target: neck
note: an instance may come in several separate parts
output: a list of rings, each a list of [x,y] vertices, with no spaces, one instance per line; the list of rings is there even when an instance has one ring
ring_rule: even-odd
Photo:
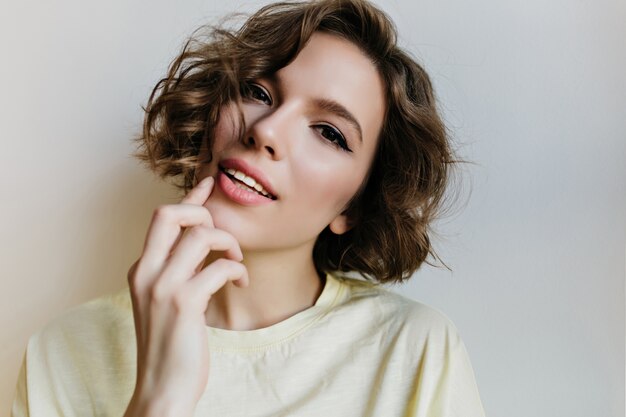
[[[249,287],[239,288],[229,281],[212,296],[205,314],[207,326],[231,330],[252,330],[270,326],[314,305],[324,287],[324,282],[315,269],[312,257],[312,244],[287,251],[273,252],[257,252],[243,251],[244,259],[242,263],[246,266],[249,277]],[[207,259],[205,265],[220,257],[220,252],[213,252]]]

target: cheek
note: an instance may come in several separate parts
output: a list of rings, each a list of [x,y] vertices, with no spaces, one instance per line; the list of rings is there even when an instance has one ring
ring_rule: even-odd
[[[329,157],[325,158],[306,159],[293,170],[296,180],[294,184],[298,190],[304,191],[301,203],[306,206],[308,212],[316,212],[326,217],[330,216],[330,220],[342,211],[359,187],[364,176],[364,172],[349,159],[338,157]]]
[[[213,134],[213,154],[219,154],[234,140],[236,133],[236,128],[233,117],[228,110],[222,110],[221,116],[219,121],[215,127]]]

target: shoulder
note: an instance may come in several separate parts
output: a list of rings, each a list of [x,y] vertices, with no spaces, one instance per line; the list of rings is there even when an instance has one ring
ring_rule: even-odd
[[[74,415],[111,415],[124,413],[121,399],[130,398],[134,384],[134,366],[136,359],[136,343],[130,295],[127,288],[117,292],[101,296],[67,310],[50,321],[29,338],[18,382],[18,392],[14,408],[21,416],[26,408],[31,415],[48,415],[51,410]],[[94,412],[94,410],[106,408],[115,412]],[[101,402],[103,398],[112,401]],[[100,399],[94,404],[93,399]]]
[[[47,357],[72,355],[74,359],[80,359],[84,356],[86,360],[96,352],[103,352],[107,346],[123,349],[131,336],[134,341],[134,327],[130,294],[126,287],[115,292],[100,296],[69,309],[58,315],[35,333],[30,339],[28,348],[31,354],[37,352]]]
[[[129,292],[126,287],[115,292],[103,295],[66,310],[46,324],[40,331],[41,334],[45,334],[65,331],[70,330],[78,330],[82,332],[90,332],[99,330],[103,325],[116,327],[117,326],[126,324],[132,317],[132,306]]]
[[[373,321],[387,329],[394,329],[415,342],[421,341],[440,342],[460,342],[459,334],[456,326],[448,316],[438,309],[429,305],[393,291],[389,288],[377,283],[340,276],[335,276],[345,288],[347,293],[344,299],[344,305],[351,306],[360,310],[362,314],[368,315]]]
[[[349,294],[347,305],[353,303],[362,307],[359,312],[359,316],[366,316],[370,327],[369,338],[375,330],[377,337],[377,348],[385,352],[385,356],[390,358],[390,363],[398,363],[401,367],[400,375],[409,375],[410,380],[406,382],[410,387],[409,403],[406,415],[419,416],[485,416],[469,356],[455,324],[444,313],[433,307],[392,291],[378,284],[356,280],[342,280]]]

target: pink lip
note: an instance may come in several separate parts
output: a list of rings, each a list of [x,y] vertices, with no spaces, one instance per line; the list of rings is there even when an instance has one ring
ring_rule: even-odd
[[[219,168],[216,179],[217,185],[226,196],[237,203],[247,206],[254,206],[267,204],[273,202],[274,200],[254,192],[243,189],[236,185],[238,181],[230,178],[222,169],[228,168],[240,171],[246,175],[251,177],[265,189],[272,196],[276,197],[276,193],[270,183],[262,172],[254,168],[243,160],[231,158],[223,160],[219,164]]]
[[[243,189],[236,185],[236,181],[227,176],[223,171],[219,170],[217,174],[216,182],[220,190],[229,198],[233,201],[242,205],[249,206],[257,206],[271,203],[275,200],[271,199],[254,192]]]
[[[226,159],[220,162],[219,165],[224,168],[228,168],[237,170],[242,172],[246,175],[252,177],[258,183],[263,186],[266,192],[277,198],[277,194],[270,182],[263,173],[259,170],[253,167],[241,159],[229,158],[231,159]],[[266,199],[266,197],[262,197]]]

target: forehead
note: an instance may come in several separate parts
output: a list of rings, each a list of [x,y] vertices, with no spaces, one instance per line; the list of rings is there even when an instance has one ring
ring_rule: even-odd
[[[365,55],[357,45],[336,35],[319,32],[315,32],[305,46],[291,63],[277,72],[274,76],[285,90],[284,94],[311,101],[322,100],[336,101],[353,114],[362,127],[364,143],[375,141],[381,128],[384,115],[384,86],[377,69],[369,57]]]

